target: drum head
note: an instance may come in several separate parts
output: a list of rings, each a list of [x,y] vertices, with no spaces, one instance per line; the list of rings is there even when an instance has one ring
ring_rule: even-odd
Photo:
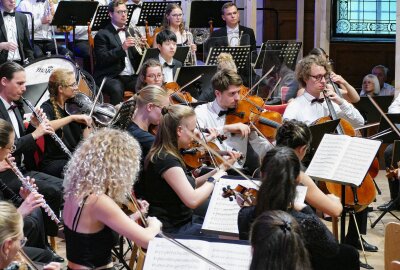
[[[49,78],[51,74],[54,70],[58,68],[62,68],[67,69],[74,72],[77,79],[78,79],[78,76],[74,62],[64,57],[60,56],[56,56],[52,57],[46,57],[38,59],[28,65],[24,66],[26,73],[26,91],[23,96],[30,101],[36,107],[40,106],[44,102],[49,99],[49,93],[47,89]],[[26,112],[30,112],[28,108],[24,108]]]

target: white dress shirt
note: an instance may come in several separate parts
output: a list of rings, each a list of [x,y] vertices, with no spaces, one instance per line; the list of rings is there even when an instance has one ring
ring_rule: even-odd
[[[304,122],[309,125],[318,119],[329,115],[328,107],[325,101],[322,103],[317,102],[311,103],[311,101],[315,98],[306,91],[302,95],[294,99],[287,107],[283,115],[283,119],[295,119]],[[340,106],[334,102],[332,102],[334,108],[336,113],[339,118],[343,118],[347,120],[351,123],[354,128],[364,125],[364,120],[362,116],[356,108],[350,103],[343,99],[343,102]]]
[[[227,26],[226,25],[227,30],[227,34],[228,42],[229,46],[233,47],[238,46],[240,45],[239,41],[240,37],[239,28],[239,23],[235,28],[231,28]]]
[[[120,73],[120,75],[124,75],[128,76],[134,74],[134,70],[132,65],[128,56],[128,52],[129,51],[125,50],[126,55],[125,60],[125,66],[124,70]],[[126,32],[124,31],[120,31],[118,32],[119,27],[113,24],[114,28],[117,30],[119,38],[120,38],[122,44],[125,42],[126,38]]]
[[[130,27],[132,27],[137,28],[142,36],[146,36],[145,27],[143,26],[138,27],[136,26],[139,20],[139,17],[141,12],[141,8],[140,7],[136,7],[132,14],[132,16],[130,22]],[[126,4],[141,5],[143,4],[143,1],[139,1],[137,4],[130,0],[128,0]]]
[[[219,105],[215,99],[213,102],[206,103],[196,107],[195,111],[199,124],[201,128],[214,128],[218,131],[219,135],[224,135],[228,138],[221,143],[217,140],[214,141],[222,151],[228,151],[235,150],[241,152],[245,156],[247,152],[247,142],[249,142],[255,151],[261,159],[265,156],[266,152],[274,147],[270,142],[265,139],[261,137],[254,131],[250,133],[248,141],[239,134],[224,133],[223,128],[225,124],[226,115],[218,116],[219,112],[223,110]],[[244,158],[240,163],[236,162],[234,167],[243,167],[245,160]]]
[[[389,107],[388,109],[388,113],[395,114],[400,113],[400,96],[399,94]]]
[[[12,42],[18,45],[17,36],[17,28],[15,18],[15,16],[4,16],[3,14],[4,10],[2,9],[1,8],[1,13],[3,17],[4,24],[5,30],[6,28],[7,40],[8,42]],[[21,59],[20,52],[19,54],[19,49],[14,50],[16,51],[9,51],[7,60],[10,61],[20,61]],[[12,12],[14,11],[9,11]]]
[[[12,104],[8,103],[6,100],[1,97],[0,98],[4,105],[8,113],[17,138],[20,138],[20,133],[18,121],[16,116],[14,110],[9,110]]]
[[[166,61],[159,53],[159,61],[160,63],[163,67],[164,82],[167,83],[172,82],[174,81],[173,74],[173,69],[167,66],[164,66],[164,63],[166,63]],[[170,63],[168,63],[166,64],[172,65],[173,61],[173,58]]]
[[[48,1],[42,2],[36,2],[36,0],[24,0],[19,3],[18,11],[31,12],[34,20],[34,36],[35,40],[50,40],[52,37],[51,25],[47,24],[42,24],[42,18],[50,14],[50,7]],[[31,31],[32,27],[31,20],[31,16],[27,15],[28,27],[30,34],[32,34]]]

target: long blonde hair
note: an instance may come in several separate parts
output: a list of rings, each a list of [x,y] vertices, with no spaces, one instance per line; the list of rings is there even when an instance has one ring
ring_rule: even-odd
[[[100,195],[104,193],[118,203],[124,203],[126,200],[126,194],[130,192],[140,170],[141,150],[138,142],[126,132],[108,128],[104,128],[95,132],[82,142],[74,153],[66,167],[64,183],[65,193],[64,198],[66,199],[72,196],[76,196],[81,204],[83,198],[91,194]]]
[[[172,105],[162,109],[162,114],[163,114],[155,140],[153,146],[149,152],[146,159],[145,163],[145,167],[147,167],[149,162],[154,162],[156,157],[160,157],[162,153],[167,153],[172,155],[178,159],[181,163],[184,168],[185,164],[179,152],[178,145],[177,129],[179,125],[181,125],[184,120],[188,118],[196,115],[193,109],[190,107],[182,105]]]
[[[2,201],[0,203],[0,246],[8,239],[16,238],[23,233],[23,220],[21,215],[17,211],[14,205],[8,202]]]

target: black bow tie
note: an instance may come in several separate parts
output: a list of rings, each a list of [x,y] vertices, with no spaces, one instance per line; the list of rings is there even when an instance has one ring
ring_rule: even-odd
[[[135,7],[142,8],[142,3],[140,3],[135,5],[137,6]]]
[[[121,28],[118,28],[117,31],[118,33],[122,31],[124,31],[125,33],[126,29],[125,27]]]
[[[4,17],[8,15],[14,17],[15,16],[15,12],[8,12],[4,11],[3,14]]]
[[[311,104],[316,103],[314,102],[322,103],[326,100],[323,98],[319,98],[321,99],[313,98],[315,99],[311,100]]]
[[[227,110],[221,110],[218,114],[219,117],[224,116],[222,115],[226,115],[233,111],[234,111],[236,110],[231,108]]]
[[[14,103],[12,103],[8,109],[9,110],[15,111],[13,110],[16,109],[18,106]]]
[[[165,61],[163,65],[164,67],[168,67],[172,69],[173,69],[175,65],[173,64],[171,64],[171,65],[166,62]]]
[[[46,0],[36,0],[37,3],[42,2],[44,3]]]

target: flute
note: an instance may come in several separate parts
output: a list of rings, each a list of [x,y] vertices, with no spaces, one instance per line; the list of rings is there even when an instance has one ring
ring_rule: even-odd
[[[64,152],[64,153],[68,155],[69,159],[72,155],[72,154],[70,151],[62,141],[57,135],[55,132],[49,134],[54,141],[59,145]],[[36,113],[35,109],[29,100],[27,100],[23,97],[21,97],[22,99],[32,112],[36,117],[40,123],[43,123],[44,120]]]
[[[32,193],[36,194],[40,194],[38,192],[33,185],[29,183],[18,168],[14,162],[12,162],[7,158],[5,158],[5,160],[10,166],[12,170],[20,181],[22,182],[22,185]],[[61,223],[54,212],[46,202],[44,200],[42,207],[50,218],[58,224],[60,224]]]

